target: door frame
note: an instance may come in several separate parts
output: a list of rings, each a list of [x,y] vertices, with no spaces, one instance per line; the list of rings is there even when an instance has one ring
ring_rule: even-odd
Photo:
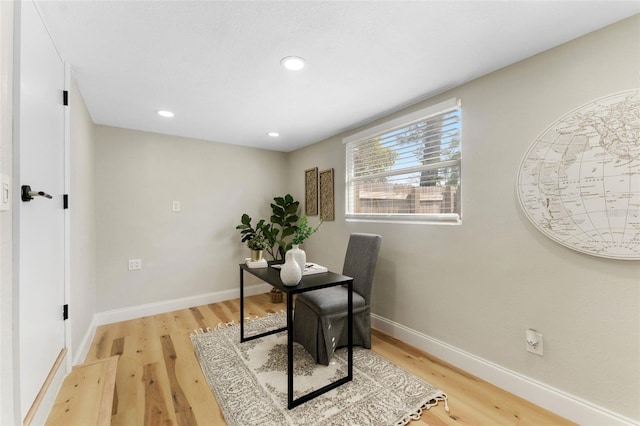
[[[64,142],[63,146],[64,192],[67,196],[67,203],[64,212],[64,303],[69,307],[71,300],[71,240],[71,219],[69,198],[71,195],[71,156],[70,158],[71,144],[70,109],[69,100],[70,96],[69,93],[71,86],[71,68],[61,55],[64,66],[64,90],[66,94],[67,104],[64,109]],[[72,321],[70,313],[64,324],[64,339],[67,350],[67,357],[66,362],[67,372],[71,371],[73,364],[74,355],[72,337]]]

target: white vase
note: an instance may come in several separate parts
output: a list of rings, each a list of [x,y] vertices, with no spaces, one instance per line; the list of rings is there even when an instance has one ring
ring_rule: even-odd
[[[300,281],[302,276],[302,271],[299,266],[295,259],[287,252],[285,255],[285,262],[281,269],[280,274],[281,279],[282,283],[286,286],[293,286],[297,285]]]
[[[288,255],[292,256],[299,266],[301,271],[304,272],[306,263],[306,252],[298,247],[300,246],[294,244],[290,250],[286,252],[285,257],[285,261],[286,259],[287,254]]]

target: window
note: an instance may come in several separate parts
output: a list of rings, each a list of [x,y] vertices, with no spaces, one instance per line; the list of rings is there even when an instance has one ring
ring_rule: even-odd
[[[346,220],[393,221],[405,221],[429,223],[460,223],[461,217],[460,201],[461,151],[460,129],[461,125],[461,111],[459,99],[452,99],[371,128],[343,139],[346,146]]]

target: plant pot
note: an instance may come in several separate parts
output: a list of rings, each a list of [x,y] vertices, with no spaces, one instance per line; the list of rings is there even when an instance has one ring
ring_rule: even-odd
[[[251,261],[253,262],[257,262],[262,260],[263,256],[263,250],[251,250]]]
[[[283,293],[279,290],[275,288],[272,288],[270,292],[271,303],[282,303],[283,299]]]

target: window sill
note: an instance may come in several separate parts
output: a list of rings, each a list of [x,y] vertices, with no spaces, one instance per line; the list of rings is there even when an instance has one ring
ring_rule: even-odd
[[[461,225],[463,220],[456,214],[426,215],[359,215],[347,214],[345,218],[347,222],[359,222],[382,223],[407,224],[434,225]]]

